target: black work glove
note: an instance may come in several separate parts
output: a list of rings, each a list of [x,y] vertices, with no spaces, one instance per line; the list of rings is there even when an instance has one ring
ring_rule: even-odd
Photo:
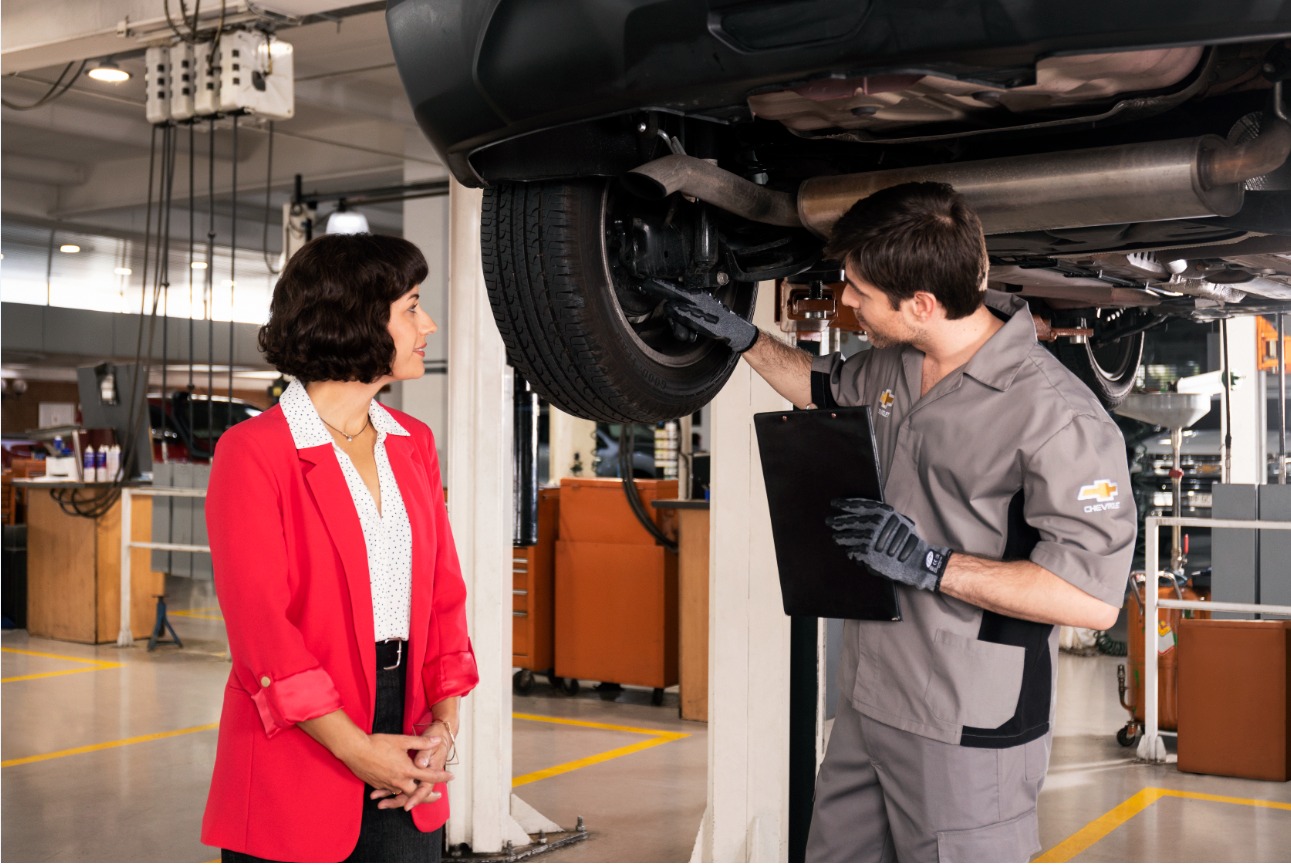
[[[931,546],[916,534],[914,522],[887,504],[864,498],[839,498],[830,503],[843,514],[828,518],[827,523],[832,530],[834,542],[845,549],[849,558],[890,579],[921,589],[938,592],[951,552],[948,548]]]
[[[646,292],[668,299],[665,309],[670,318],[696,333],[721,341],[738,353],[746,352],[756,342],[759,332],[755,326],[733,312],[707,291],[700,289],[689,289],[659,279],[645,279],[642,287]]]

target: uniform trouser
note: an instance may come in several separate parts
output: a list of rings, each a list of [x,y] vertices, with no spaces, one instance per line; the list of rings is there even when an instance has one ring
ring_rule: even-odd
[[[807,862],[976,862],[1026,862],[1039,848],[1036,802],[1047,766],[1050,736],[1001,750],[950,745],[897,729],[860,715],[846,697],[840,700],[826,754],[817,779],[814,807],[806,854]]]

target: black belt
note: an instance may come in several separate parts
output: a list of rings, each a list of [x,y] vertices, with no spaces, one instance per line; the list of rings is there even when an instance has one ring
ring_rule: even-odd
[[[376,642],[376,663],[378,669],[391,670],[399,668],[407,656],[407,641],[397,639]]]

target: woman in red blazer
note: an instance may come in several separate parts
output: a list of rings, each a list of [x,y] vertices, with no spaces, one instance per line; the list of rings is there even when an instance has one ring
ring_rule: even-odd
[[[207,501],[207,520],[217,592],[227,627],[233,667],[225,692],[213,778],[203,823],[202,841],[223,849],[223,861],[439,861],[448,806],[444,785],[458,723],[458,700],[479,681],[464,617],[465,589],[447,517],[434,439],[425,423],[379,405],[373,398],[386,383],[423,375],[425,339],[436,327],[418,303],[427,263],[413,245],[396,238],[367,235],[326,235],[309,242],[289,261],[276,285],[268,324],[260,331],[261,348],[279,371],[297,377],[276,407],[231,429],[221,439],[214,457]]]

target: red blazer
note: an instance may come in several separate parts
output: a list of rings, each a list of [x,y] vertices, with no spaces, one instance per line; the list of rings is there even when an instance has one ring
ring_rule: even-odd
[[[339,861],[349,854],[359,839],[364,783],[295,724],[342,707],[358,727],[371,732],[375,701],[375,637],[366,545],[351,495],[331,444],[297,450],[282,410],[276,407],[231,429],[221,437],[212,467],[206,509],[215,585],[227,628],[233,667],[225,691],[214,771],[202,829],[202,843],[280,861]],[[430,706],[448,697],[465,695],[479,680],[464,616],[465,588],[448,521],[433,434],[425,424],[399,411],[390,412],[411,436],[388,435],[384,444],[412,526],[412,587],[408,673],[403,732],[428,720]],[[430,832],[448,820],[448,800],[446,796],[413,809],[417,827]]]

